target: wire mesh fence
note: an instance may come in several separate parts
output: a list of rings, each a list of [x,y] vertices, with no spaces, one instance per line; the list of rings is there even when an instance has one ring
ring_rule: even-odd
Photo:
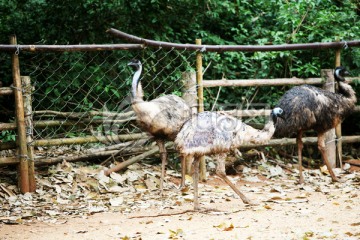
[[[0,86],[1,90],[0,103],[0,123],[6,123],[10,121],[12,122],[15,120],[14,117],[15,114],[13,105],[14,101],[13,90],[10,86],[10,83],[12,83],[11,72],[12,67],[11,62],[11,55],[5,52],[0,52],[0,61],[1,65],[0,70]],[[7,145],[7,143],[12,143],[16,141],[16,136],[14,130],[9,128],[4,128],[6,129],[1,129],[0,134],[0,144],[1,150],[3,150],[2,146]],[[0,156],[4,156],[8,153],[5,151],[0,151]]]
[[[132,50],[50,52],[37,52],[19,51],[21,76],[30,76],[33,88],[32,101],[32,114],[34,122],[33,140],[30,144],[38,146],[57,146],[51,149],[63,151],[57,147],[61,145],[80,146],[89,146],[100,149],[102,146],[145,137],[135,123],[135,117],[131,110],[130,97],[130,91],[133,72],[127,65],[130,60],[134,58],[140,59],[143,64],[143,72],[141,78],[146,100],[150,100],[165,94],[173,94],[180,95],[184,88],[181,78],[184,72],[194,72],[197,50],[150,47]],[[260,91],[258,87],[233,88],[229,91],[222,88],[212,89],[206,89],[205,110],[237,110],[258,111],[258,109],[270,109],[273,105],[273,95],[280,95],[286,88],[279,89],[271,86],[262,86]],[[203,67],[204,79],[228,79],[245,78],[247,70],[242,69],[244,57],[241,52],[205,52],[203,56]],[[0,57],[4,67],[0,69],[0,80],[9,83],[13,82],[9,73],[11,66],[11,55],[2,51]],[[261,125],[268,115],[264,110],[259,118],[246,118],[245,122],[251,121]],[[15,140],[15,131],[11,133],[2,131],[7,140]],[[252,76],[259,77],[255,74],[261,69],[254,67]],[[254,59],[247,56],[254,63],[263,61],[263,59]],[[2,96],[1,101],[6,102]]]
[[[134,51],[105,51],[71,52],[23,53],[19,55],[20,59],[21,75],[30,76],[32,87],[32,114],[34,124],[33,141],[28,144],[40,146],[56,146],[48,149],[55,151],[64,151],[59,145],[67,145],[66,149],[73,147],[78,148],[79,144],[88,148],[98,148],[127,140],[135,139],[140,137],[144,138],[144,134],[140,135],[141,131],[135,123],[136,118],[133,113],[131,107],[130,91],[133,72],[127,64],[130,60],[135,58],[141,60],[143,67],[143,72],[141,78],[145,100],[150,100],[164,94],[170,94],[181,95],[183,90],[182,73],[188,71],[195,71],[195,53],[183,50],[143,49]]]

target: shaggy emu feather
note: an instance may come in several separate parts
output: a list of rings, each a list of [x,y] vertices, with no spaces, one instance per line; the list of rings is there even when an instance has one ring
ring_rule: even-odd
[[[206,155],[213,155],[217,162],[216,174],[226,182],[245,203],[251,203],[234,185],[226,176],[225,169],[225,160],[227,153],[231,150],[239,147],[244,144],[248,143],[261,144],[269,141],[275,130],[274,123],[278,117],[282,117],[283,111],[281,108],[275,108],[271,113],[270,121],[266,124],[262,130],[255,129],[239,120],[231,116],[215,112],[201,112],[186,122],[175,139],[175,144],[176,148],[179,152],[182,159],[188,158],[193,158],[194,178],[194,209],[199,210],[198,195],[199,163],[199,157]]]
[[[295,87],[287,91],[279,101],[277,107],[284,109],[285,114],[283,120],[279,120],[276,124],[276,130],[274,135],[277,137],[290,137],[294,134],[297,134],[296,140],[298,149],[299,167],[300,177],[299,182],[302,183],[304,182],[302,171],[302,151],[303,147],[302,136],[303,132],[311,129],[317,132],[319,150],[326,165],[333,181],[339,181],[333,172],[325,152],[325,132],[335,127],[344,120],[345,117],[352,113],[356,102],[356,96],[354,91],[351,86],[345,83],[345,77],[348,73],[344,67],[337,67],[334,72],[334,77],[338,84],[339,92],[335,93],[323,90],[313,86],[305,85]]]
[[[191,114],[191,110],[190,108],[183,99],[175,95],[167,95],[159,97],[150,101],[144,101],[140,78],[142,70],[142,63],[138,60],[131,60],[129,64],[135,71],[132,83],[132,108],[136,114],[139,127],[153,136],[158,145],[162,163],[160,187],[161,193],[163,192],[163,184],[165,172],[165,166],[167,163],[167,153],[164,144],[164,140],[174,140],[181,127],[186,120],[190,118]],[[183,188],[185,179],[184,177],[185,173],[185,168],[182,172],[181,188],[182,186]],[[184,161],[180,164],[184,165]]]

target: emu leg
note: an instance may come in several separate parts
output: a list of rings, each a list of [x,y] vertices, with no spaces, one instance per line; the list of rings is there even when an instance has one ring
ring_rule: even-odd
[[[304,183],[304,180],[302,168],[302,152],[303,148],[302,135],[302,131],[299,131],[297,135],[296,141],[297,143],[298,153],[299,175],[299,183],[302,184]]]
[[[194,171],[193,175],[194,193],[194,210],[198,210],[200,209],[199,205],[198,196],[198,191],[199,173],[199,158],[197,157],[195,157],[193,163],[193,167]]]
[[[217,162],[216,175],[218,176],[226,182],[235,192],[241,199],[245,204],[251,204],[250,200],[236,188],[236,186],[227,178],[225,170],[225,159],[226,155],[222,154],[220,156],[220,154],[215,156],[217,160]]]
[[[163,140],[157,139],[156,141],[159,148],[159,151],[162,164],[161,168],[161,172],[160,189],[160,194],[163,195],[163,186],[165,173],[165,169],[167,164],[167,154],[165,146]]]
[[[179,189],[180,190],[181,190],[185,187],[185,183],[186,167],[186,157],[184,156],[180,156],[181,162],[181,183]]]
[[[330,174],[333,182],[339,182],[339,180],[335,175],[333,171],[329,161],[326,154],[325,147],[326,149],[325,140],[325,134],[318,134],[318,149],[320,150],[324,163],[325,163]]]

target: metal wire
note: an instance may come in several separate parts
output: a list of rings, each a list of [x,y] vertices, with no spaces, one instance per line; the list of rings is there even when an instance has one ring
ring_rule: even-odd
[[[115,136],[125,134],[141,132],[135,125],[134,116],[128,115],[131,109],[129,95],[133,72],[127,65],[130,59],[137,58],[141,60],[144,68],[142,76],[142,82],[146,100],[151,100],[163,94],[169,94],[183,91],[182,81],[180,81],[182,72],[195,68],[195,53],[186,50],[145,48],[145,49],[130,52],[120,51],[45,53],[25,53],[20,56],[22,69],[26,69],[26,75],[30,76],[33,88],[32,95],[32,104],[34,124],[32,145],[36,140],[60,140],[56,144],[61,145],[71,138],[85,138],[80,144],[88,144],[94,147],[100,147],[106,144],[112,144]],[[103,139],[100,143],[94,143],[92,136]],[[77,147],[78,143],[69,146]]]

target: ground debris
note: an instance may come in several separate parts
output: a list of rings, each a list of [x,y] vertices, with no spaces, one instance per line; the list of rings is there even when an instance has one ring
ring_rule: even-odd
[[[191,176],[186,176],[186,187],[181,191],[176,191],[180,180],[180,174],[172,170],[167,171],[165,182],[165,190],[162,197],[159,190],[160,178],[159,166],[137,163],[130,166],[126,171],[118,172],[112,172],[108,177],[103,173],[108,169],[98,165],[87,165],[83,163],[70,163],[65,161],[38,172],[36,176],[37,188],[35,193],[20,194],[14,179],[16,171],[1,175],[0,192],[0,222],[7,224],[22,224],[36,220],[51,223],[64,223],[68,217],[86,217],[93,214],[103,212],[116,212],[128,214],[152,208],[160,211],[167,210],[171,211],[168,215],[191,213],[193,197]],[[245,193],[257,194],[255,200],[263,203],[261,207],[253,209],[261,211],[265,208],[269,211],[274,211],[279,205],[302,204],[309,202],[309,198],[313,192],[320,192],[331,197],[334,190],[347,195],[352,199],[358,197],[360,173],[354,172],[336,171],[344,182],[332,184],[330,177],[317,170],[305,170],[304,175],[306,181],[305,185],[296,185],[298,174],[295,168],[293,171],[284,170],[280,165],[260,160],[255,166],[250,167],[244,166],[240,175],[228,177],[234,183],[245,182],[245,186],[238,187]],[[217,178],[212,176],[207,183],[200,183],[199,188],[201,206],[207,209],[212,209],[214,204],[220,204],[233,201],[240,201],[234,192]],[[214,212],[220,213],[242,211],[224,208]],[[218,227],[224,231],[231,231],[235,228],[231,223],[222,228]],[[189,204],[189,210],[180,209],[184,204]],[[181,234],[175,230],[174,236]],[[156,216],[167,216],[160,213]]]

